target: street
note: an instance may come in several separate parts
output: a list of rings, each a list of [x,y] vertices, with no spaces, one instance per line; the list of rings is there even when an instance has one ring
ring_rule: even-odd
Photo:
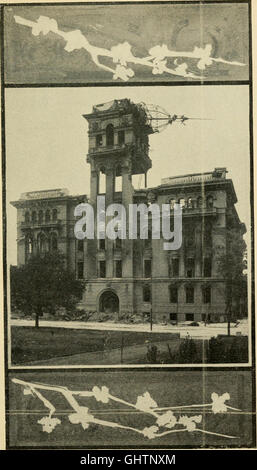
[[[191,338],[200,339],[209,339],[218,335],[227,335],[227,324],[223,323],[209,324],[205,326],[203,322],[198,324],[200,326],[191,326],[185,322],[181,325],[169,325],[153,324],[153,333],[179,333],[181,338],[185,338],[189,335]],[[85,329],[117,331],[125,331],[146,332],[150,332],[150,324],[129,324],[109,322],[94,322],[72,321],[69,322],[65,321],[59,321],[40,320],[40,327],[79,329]],[[249,324],[247,320],[241,320],[238,326],[236,328],[234,323],[231,324],[230,334],[233,335],[240,334],[249,336]],[[11,326],[34,326],[35,322],[34,320],[17,319],[11,319]]]

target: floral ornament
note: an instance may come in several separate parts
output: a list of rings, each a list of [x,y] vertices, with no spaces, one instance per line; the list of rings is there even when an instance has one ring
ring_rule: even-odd
[[[49,411],[49,415],[42,418],[37,422],[43,426],[43,432],[51,433],[61,421],[57,418],[52,417],[56,411],[54,405],[42,392],[50,391],[61,395],[67,402],[71,406],[73,411],[67,416],[71,424],[81,424],[83,429],[87,429],[90,423],[94,423],[95,425],[126,430],[140,434],[150,439],[156,438],[160,438],[167,434],[179,432],[192,432],[197,431],[205,434],[219,436],[223,438],[232,439],[237,437],[219,433],[196,426],[202,422],[202,415],[184,416],[180,414],[177,418],[173,413],[179,414],[179,410],[188,409],[203,408],[209,407],[214,414],[226,411],[228,408],[243,413],[242,411],[223,403],[231,398],[227,392],[220,396],[216,393],[212,394],[212,403],[184,405],[162,408],[158,408],[156,403],[147,391],[142,395],[138,396],[136,404],[126,401],[109,393],[108,388],[95,386],[91,391],[70,390],[66,387],[50,384],[44,384],[28,382],[17,378],[11,378],[12,382],[23,387],[23,392],[27,395],[31,393],[34,397],[39,399]],[[89,413],[89,408],[79,405],[76,398],[77,396],[85,398],[94,398],[98,401],[105,403],[112,401],[122,404],[152,416],[155,420],[155,424],[145,427],[143,430],[136,427],[124,425],[114,421],[98,419]],[[160,433],[160,427],[169,429]],[[159,414],[161,410],[164,414]]]
[[[154,66],[152,70],[152,72],[154,75],[159,74],[164,74],[162,73],[166,71],[167,60],[159,60],[155,59],[153,62]]]
[[[35,36],[39,36],[40,32],[44,35],[48,34],[50,31],[58,33],[58,26],[57,21],[44,16],[40,16],[37,20],[32,27],[32,34]]]
[[[212,65],[212,58],[210,57],[212,49],[212,48],[211,44],[207,44],[204,48],[195,47],[193,51],[193,55],[201,57],[197,64],[198,69],[203,70],[207,67],[206,66]]]
[[[84,430],[88,428],[89,427],[89,423],[93,421],[94,417],[90,414],[88,412],[89,409],[87,407],[81,406],[77,412],[72,414],[68,416],[69,420],[72,424],[81,424]]]
[[[14,15],[15,22],[31,28],[33,36],[37,36],[41,33],[45,34],[52,32],[66,41],[65,50],[69,52],[80,49],[86,50],[91,57],[92,61],[100,68],[113,74],[113,80],[122,79],[120,80],[127,81],[136,74],[131,68],[126,68],[127,63],[134,64],[138,64],[152,68],[153,74],[158,74],[167,73],[187,78],[193,78],[198,79],[200,76],[188,71],[185,63],[176,68],[167,68],[165,59],[169,57],[174,58],[179,57],[197,60],[197,66],[199,70],[203,70],[214,62],[226,63],[230,65],[245,66],[242,62],[230,61],[215,57],[210,57],[212,47],[209,43],[203,48],[195,47],[193,51],[179,51],[171,50],[164,44],[155,46],[150,49],[148,57],[135,57],[131,51],[131,45],[127,42],[114,46],[110,49],[103,48],[92,45],[84,34],[80,30],[76,30],[67,32],[60,30],[56,21],[44,16],[40,16],[37,21],[33,21]],[[112,59],[113,64],[117,64],[116,70],[100,62],[98,57],[106,57]]]
[[[168,45],[162,44],[162,46],[158,45],[153,47],[149,50],[149,54],[156,60],[162,61],[162,60],[170,55],[170,51],[167,46]]]
[[[118,63],[121,65],[126,66],[127,62],[131,61],[134,57],[131,51],[131,45],[127,42],[123,42],[125,43],[119,44],[117,45],[112,47],[111,50],[113,61],[114,63]]]
[[[122,65],[118,64],[114,72],[113,79],[116,80],[120,78],[121,79],[125,81],[126,81],[130,80],[128,79],[134,76],[134,71],[130,68],[128,68]]]
[[[185,74],[187,73],[188,65],[184,62],[180,64],[175,68],[175,72],[179,73],[180,74]]]
[[[63,38],[67,41],[65,47],[64,46],[65,51],[70,52],[75,51],[73,50],[78,50],[87,46],[88,42],[84,35],[82,34],[80,30],[75,30],[64,34],[66,35]]]
[[[212,410],[214,414],[221,413],[223,413],[227,411],[227,406],[224,402],[230,399],[230,397],[229,393],[224,393],[224,394],[220,396],[216,393],[215,392],[211,394],[212,404]]]
[[[198,415],[190,417],[186,416],[181,416],[178,421],[178,424],[185,426],[187,431],[191,432],[196,430],[196,423],[201,423],[202,419],[202,415]]]
[[[136,408],[142,411],[148,411],[152,409],[150,408],[155,408],[157,407],[157,403],[152,399],[149,393],[150,392],[146,392],[142,395],[137,397]]]
[[[109,401],[109,389],[105,386],[104,386],[100,388],[98,386],[94,386],[92,390],[92,391],[94,394],[95,399],[100,402],[104,403],[108,403]]]
[[[146,427],[142,430],[142,432],[144,436],[150,438],[148,439],[152,439],[156,437],[157,437],[157,436],[156,432],[157,433],[159,428],[158,427],[153,425],[154,426]]]
[[[41,420],[37,421],[37,422],[42,425],[42,428],[43,432],[51,433],[55,428],[58,424],[61,424],[61,421],[57,418],[53,418],[49,416],[48,416],[41,418]]]
[[[159,416],[156,422],[158,425],[159,426],[163,426],[169,428],[173,428],[177,423],[177,419],[174,415],[172,411],[167,411],[167,412]]]

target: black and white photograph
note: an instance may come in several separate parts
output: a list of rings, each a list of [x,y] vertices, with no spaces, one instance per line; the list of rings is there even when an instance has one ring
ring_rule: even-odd
[[[247,86],[228,86],[196,87],[92,88],[6,89],[6,133],[9,228],[8,249],[10,268],[10,289],[11,365],[23,366],[50,365],[120,365],[249,363],[250,329],[251,318],[248,314],[248,303],[250,231],[250,187],[249,128],[248,124],[249,100]],[[124,238],[118,225],[122,220],[116,220],[117,239],[97,238],[97,220],[101,196],[105,200],[106,212],[111,204],[121,205],[129,213],[129,205],[136,204],[138,212],[138,239]],[[166,203],[170,213],[170,226],[174,225],[174,206],[177,202],[182,207],[182,245],[164,250],[165,237],[161,230],[157,238],[153,238],[154,218],[164,216],[159,209]],[[84,203],[94,207],[95,237],[78,239],[74,231],[83,216],[77,209]],[[141,203],[149,217],[148,234],[141,233]],[[17,141],[21,157],[17,162]],[[127,217],[127,226],[133,222]],[[17,172],[21,178],[17,183]]]
[[[248,1],[182,1],[144,2],[17,3],[1,5],[1,51],[3,234],[4,309],[6,449],[150,449],[256,448],[254,257],[253,92],[252,59],[252,3]],[[95,464],[88,453],[86,465]]]

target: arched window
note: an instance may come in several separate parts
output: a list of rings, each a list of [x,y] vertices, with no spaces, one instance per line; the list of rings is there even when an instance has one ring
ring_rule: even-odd
[[[203,199],[201,196],[199,198],[198,196],[197,203],[198,208],[202,208],[203,206]]]
[[[185,207],[185,199],[184,198],[180,198],[179,201],[179,203],[182,209],[183,208]]]
[[[208,196],[207,201],[207,208],[211,208],[209,209],[213,208],[213,198],[210,194],[210,196]]]
[[[40,210],[38,215],[38,219],[40,224],[43,223],[43,212],[44,211]]]
[[[50,222],[50,210],[46,210],[45,217],[45,222]]]
[[[29,234],[26,238],[26,255],[32,255],[33,253],[34,245],[33,241],[33,237],[30,235]]]
[[[25,213],[25,223],[29,223],[30,221],[30,215],[28,211]]]
[[[36,211],[33,211],[32,214],[32,223],[36,223],[37,219],[37,215]]]
[[[114,129],[112,124],[108,124],[106,128],[106,145],[109,146],[113,146],[114,144]]]
[[[174,208],[174,204],[176,203],[176,199],[172,198],[174,199],[170,199],[169,203],[170,205],[170,209],[173,210]]]
[[[52,213],[52,217],[53,221],[57,221],[57,209],[53,209]]]
[[[48,249],[47,239],[45,235],[45,234],[42,233],[38,235],[38,240],[37,238],[38,245],[38,249],[39,253],[45,253]]]
[[[52,233],[51,236],[50,243],[51,241],[51,251],[57,251],[58,247],[57,233],[56,235],[56,233]]]
[[[190,208],[188,209],[193,208],[193,201],[191,197],[189,197],[187,201],[187,207]]]

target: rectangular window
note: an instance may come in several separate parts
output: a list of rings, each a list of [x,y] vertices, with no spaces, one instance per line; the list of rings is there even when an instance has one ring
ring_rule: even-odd
[[[190,313],[186,314],[186,321],[194,321],[194,314],[193,313]]]
[[[125,143],[125,131],[123,130],[119,131],[118,132],[118,144],[121,145]]]
[[[97,134],[96,137],[96,145],[97,147],[102,146],[103,142],[103,138],[102,134]]]
[[[84,277],[84,263],[82,262],[78,262],[77,267],[77,275],[78,279],[83,279]]]
[[[205,287],[203,290],[203,303],[206,304],[210,303],[211,301],[211,287]]]
[[[101,278],[105,278],[106,276],[106,262],[104,261],[100,261],[99,264],[99,277]]]
[[[150,278],[152,273],[150,272],[152,271],[151,260],[144,260],[144,277],[149,278]]]
[[[117,250],[121,250],[122,248],[122,242],[121,237],[120,239],[119,237],[115,239],[115,249]]]
[[[194,258],[188,258],[186,262],[186,277],[193,278],[195,274],[195,262]]]
[[[77,247],[78,251],[83,252],[84,250],[84,241],[82,240],[78,240],[77,243]]]
[[[172,261],[172,277],[178,277],[179,275],[179,258],[173,258]]]
[[[117,278],[121,278],[122,276],[122,260],[116,260],[115,265],[116,276]]]
[[[170,321],[177,321],[177,314],[175,313],[170,313],[169,318],[170,316]]]
[[[148,286],[144,286],[143,291],[143,302],[151,302],[151,288]]]
[[[204,277],[211,277],[212,265],[212,263],[211,258],[204,258]]]
[[[186,303],[194,303],[194,288],[192,287],[187,287],[186,290]]]
[[[101,250],[105,250],[105,239],[99,239],[99,249]]]
[[[178,301],[178,291],[177,287],[170,287],[170,303],[177,303]]]

